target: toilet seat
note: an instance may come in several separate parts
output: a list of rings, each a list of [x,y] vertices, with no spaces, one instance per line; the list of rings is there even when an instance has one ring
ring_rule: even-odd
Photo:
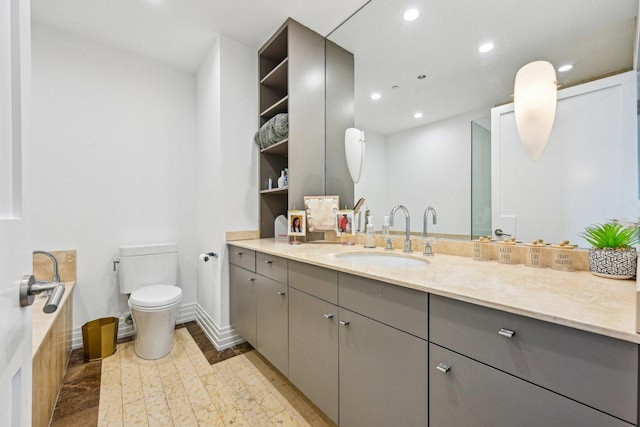
[[[182,300],[182,289],[178,286],[159,284],[154,285],[150,285],[139,288],[130,295],[129,302],[130,308],[134,308],[143,311],[158,311],[166,309],[176,305]]]

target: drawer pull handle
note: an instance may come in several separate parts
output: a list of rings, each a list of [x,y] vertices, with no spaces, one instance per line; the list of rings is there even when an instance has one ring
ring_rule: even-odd
[[[444,363],[439,363],[435,368],[444,373],[448,373],[450,371],[451,367],[448,365]]]
[[[515,335],[515,331],[510,330],[503,328],[501,328],[498,332],[499,335],[509,338],[511,338]]]
[[[241,256],[245,253],[242,252],[236,252],[236,255]]]
[[[342,325],[347,326],[350,324],[350,321],[346,320],[345,322],[345,320],[341,320],[339,323]]]
[[[255,278],[249,278],[248,281],[251,282],[255,281]]]
[[[280,291],[276,293],[278,294],[277,295],[283,296],[287,293],[286,292]]]
[[[328,319],[332,319],[334,316],[335,315],[331,313],[328,313],[324,314],[324,317]]]
[[[274,262],[270,260],[265,260],[265,263],[267,264],[271,264]]]

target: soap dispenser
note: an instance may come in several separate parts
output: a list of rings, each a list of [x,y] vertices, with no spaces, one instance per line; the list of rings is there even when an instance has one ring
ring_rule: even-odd
[[[373,225],[372,218],[371,216],[367,216],[367,223],[365,229],[365,238],[364,247],[367,248],[375,248],[376,246],[375,242],[374,229]]]

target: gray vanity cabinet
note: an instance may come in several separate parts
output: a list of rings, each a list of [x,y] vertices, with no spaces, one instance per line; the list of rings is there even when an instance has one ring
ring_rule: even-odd
[[[634,424],[637,424],[638,396],[638,346],[632,343],[586,332],[481,306],[432,295],[430,299],[430,341],[502,371]],[[519,406],[526,406],[526,401],[518,398]]]
[[[257,345],[256,335],[256,299],[255,280],[257,276],[254,271],[255,269],[255,252],[230,246],[229,249],[229,255],[230,263],[229,267],[230,305],[230,319],[231,325],[235,331],[254,347]]]
[[[428,383],[427,360],[427,342],[412,335],[340,307],[339,312],[340,331],[339,339],[340,427],[360,426],[375,427],[401,426],[406,427],[427,425],[428,410],[427,399]]]
[[[338,424],[338,309],[335,305],[290,287],[289,335],[289,380],[323,411],[330,418]]]
[[[339,311],[340,426],[427,426],[428,400],[427,343],[428,317],[427,313],[428,297],[426,293],[340,272],[338,289]]]
[[[283,375],[288,376],[288,289],[287,285],[260,275],[256,275],[255,286],[256,291],[257,323],[256,331],[257,339],[256,349],[276,367]]]
[[[289,305],[289,380],[297,387],[329,417],[338,424],[338,309],[337,305],[338,293],[338,272],[300,262],[288,261],[288,274],[290,294]]]
[[[569,426],[592,427],[628,427],[632,425],[591,408],[481,363],[433,344],[429,344],[430,359],[429,374],[430,378],[429,393],[429,427],[458,427],[462,426],[485,427],[565,427]]]

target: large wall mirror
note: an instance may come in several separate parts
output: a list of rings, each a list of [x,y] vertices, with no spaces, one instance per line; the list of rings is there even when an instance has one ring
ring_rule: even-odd
[[[424,0],[372,0],[326,38],[354,54],[355,80],[355,126],[365,132],[367,143],[362,177],[354,190],[354,200],[364,197],[378,229],[395,204],[403,204],[410,210],[412,233],[421,233],[424,208],[432,205],[438,213],[437,225],[429,227],[429,232],[437,236],[467,239],[493,232],[491,170],[492,108],[511,103],[515,76],[519,68],[534,60],[547,60],[557,68],[569,64],[573,69],[556,73],[561,87],[567,88],[606,76],[633,71],[638,0],[594,0],[587,2],[580,0],[529,0],[518,2],[499,0],[474,1]],[[412,22],[402,18],[408,8],[416,8],[420,14]],[[575,229],[559,229],[555,235],[575,238]],[[522,221],[517,230],[519,238],[528,236],[527,224]],[[532,198],[537,196],[515,193],[508,197]],[[501,162],[508,163],[510,158],[500,158]],[[526,174],[518,178],[527,181]]]

